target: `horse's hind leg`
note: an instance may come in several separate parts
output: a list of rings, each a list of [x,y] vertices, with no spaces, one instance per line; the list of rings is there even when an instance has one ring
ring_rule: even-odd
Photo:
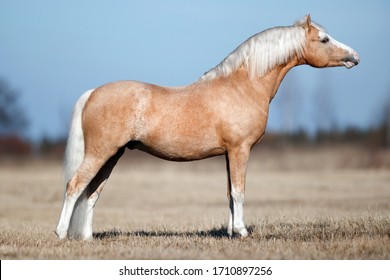
[[[102,156],[97,156],[87,152],[80,166],[74,175],[67,184],[66,189],[64,202],[59,221],[56,230],[56,234],[61,238],[67,237],[70,222],[75,205],[80,196],[107,161],[115,152],[114,152],[105,158]]]
[[[77,201],[72,215],[68,231],[68,238],[88,240],[92,238],[92,229],[93,215],[94,207],[98,199],[103,188],[119,158],[123,155],[125,148],[121,148],[115,155],[108,160],[89,184]]]

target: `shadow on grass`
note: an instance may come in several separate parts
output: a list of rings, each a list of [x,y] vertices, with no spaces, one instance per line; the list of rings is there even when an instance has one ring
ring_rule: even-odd
[[[215,228],[210,230],[192,231],[183,232],[175,231],[151,231],[143,230],[128,232],[115,229],[106,231],[96,232],[93,235],[94,239],[103,240],[111,238],[120,237],[181,237],[185,237],[189,238],[193,237],[210,238],[220,239],[225,238],[230,238],[227,232],[227,227],[222,227],[220,228]],[[250,236],[254,230],[254,225],[247,228]],[[235,234],[233,237],[237,237]]]
[[[327,219],[321,219],[314,221],[285,222],[283,221],[271,223],[266,222],[260,225],[252,225],[248,227],[249,237],[261,240],[286,240],[304,242],[318,241],[353,240],[351,239],[364,237],[371,238],[390,238],[390,219],[386,217],[375,218],[371,217],[359,217],[357,218],[346,218],[337,220]],[[94,233],[94,238],[98,240],[103,240],[122,236],[127,237],[171,237],[194,238],[206,238],[223,239],[230,238],[227,232],[227,228],[222,226],[218,228],[213,228],[209,230],[187,231],[170,231],[165,229],[152,231],[143,230],[127,232],[121,231],[116,229]]]

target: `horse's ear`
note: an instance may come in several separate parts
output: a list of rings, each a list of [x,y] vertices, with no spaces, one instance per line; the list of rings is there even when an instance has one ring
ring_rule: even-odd
[[[309,13],[306,17],[305,30],[306,28],[309,32],[311,28],[311,17]]]

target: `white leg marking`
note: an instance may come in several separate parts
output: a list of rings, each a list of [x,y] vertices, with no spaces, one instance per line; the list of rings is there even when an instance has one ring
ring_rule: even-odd
[[[83,227],[83,234],[82,238],[85,240],[89,240],[93,239],[93,234],[92,236],[93,230],[92,232],[93,217],[94,209],[96,202],[99,197],[99,194],[95,192],[88,198],[87,203],[88,209],[87,207],[86,219],[85,223]]]
[[[85,190],[80,196],[76,202],[72,215],[69,226],[68,231],[68,238],[73,239],[85,239],[85,229],[87,220],[88,210],[87,196]]]
[[[67,237],[67,234],[70,222],[75,204],[80,194],[75,194],[69,197],[66,193],[63,206],[58,224],[56,229],[56,233],[58,237],[62,239]]]
[[[244,218],[244,213],[243,209],[244,199],[244,193],[242,192],[238,192],[233,185],[231,192],[231,194],[233,201],[233,231],[238,233],[242,237],[246,237],[248,234],[246,227],[245,229]]]
[[[229,205],[229,215],[228,226],[227,231],[229,236],[232,237],[233,235],[233,214],[234,210],[232,198],[230,198]]]
[[[91,240],[93,239],[93,232],[92,228],[93,220],[94,207],[99,196],[98,191],[97,191],[88,198],[85,192],[81,195],[77,202],[73,212],[68,231],[68,237],[72,239],[76,239]],[[106,182],[104,180],[103,184]]]

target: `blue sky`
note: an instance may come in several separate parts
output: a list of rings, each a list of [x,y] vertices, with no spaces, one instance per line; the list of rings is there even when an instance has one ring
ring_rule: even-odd
[[[30,120],[30,126],[26,134],[34,140],[45,134],[53,137],[66,134],[72,108],[78,97],[85,91],[111,81],[122,80],[138,80],[156,84],[174,86],[192,83],[206,71],[213,67],[248,37],[267,28],[280,25],[290,25],[297,19],[309,13],[315,21],[326,27],[330,35],[355,49],[361,57],[361,64],[349,70],[344,68],[316,69],[306,66],[294,68],[287,76],[271,107],[268,130],[304,128],[312,130],[319,126],[337,125],[342,128],[348,126],[369,127],[380,117],[380,109],[390,97],[390,65],[388,56],[390,47],[390,2],[385,0],[371,1],[306,1],[302,0],[280,1],[224,1],[218,0],[174,1],[42,1],[0,0],[0,76],[21,92],[21,102]]]

